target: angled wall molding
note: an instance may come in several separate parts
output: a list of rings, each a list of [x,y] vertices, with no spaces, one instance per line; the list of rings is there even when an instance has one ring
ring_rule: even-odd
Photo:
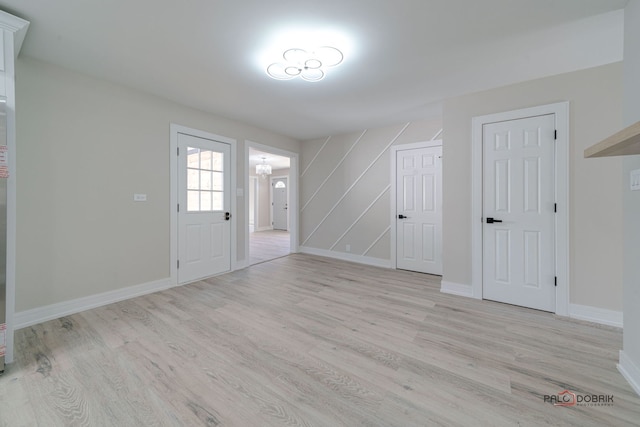
[[[356,219],[344,232],[335,242],[329,249],[332,251],[335,247],[353,228],[370,210],[375,204],[383,195],[389,191],[391,185],[388,185],[369,205]]]
[[[411,122],[407,122],[395,136],[373,160],[355,180],[344,192],[342,196],[338,200],[309,234],[302,243],[303,247],[318,230],[327,219],[350,193],[351,191],[377,162],[397,140],[409,126]]]
[[[362,139],[366,132],[365,129],[362,133],[343,156],[333,169],[325,178],[321,184],[320,184],[316,190],[310,197],[301,208],[301,212],[305,210],[305,209],[309,204],[322,189],[326,183],[333,175],[344,162],[349,155]]]
[[[300,176],[301,179],[304,175],[305,175],[307,171],[315,161],[318,156],[323,150],[332,137],[330,135],[325,141],[318,151],[314,156],[309,163],[302,172]]]

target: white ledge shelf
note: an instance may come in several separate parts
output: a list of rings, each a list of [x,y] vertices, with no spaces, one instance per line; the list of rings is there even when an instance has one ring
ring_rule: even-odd
[[[613,156],[632,155],[640,155],[640,121],[639,121],[596,144],[588,148],[584,152],[584,157],[589,158]]]

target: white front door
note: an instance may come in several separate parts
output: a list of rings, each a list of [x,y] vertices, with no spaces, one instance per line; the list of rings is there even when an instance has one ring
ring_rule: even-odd
[[[230,242],[231,238],[230,205],[231,201],[230,166],[230,144],[179,133],[178,138],[178,258],[178,283],[185,283],[231,270]]]
[[[548,311],[555,312],[555,178],[554,174],[555,148],[555,114],[544,115],[483,125],[483,298]]]
[[[429,147],[403,150],[398,150],[396,154],[396,255],[396,268],[439,275],[442,273],[442,146]]]
[[[288,196],[287,198],[288,190],[288,181],[286,177],[284,178],[273,178],[271,183],[272,187],[273,223],[273,229],[278,230],[288,230]]]

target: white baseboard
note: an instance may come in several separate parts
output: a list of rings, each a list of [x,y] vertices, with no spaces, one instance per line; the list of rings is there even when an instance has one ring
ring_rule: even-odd
[[[640,395],[640,365],[636,364],[622,349],[619,354],[619,363],[617,366],[619,371],[628,382],[637,394]]]
[[[301,246],[297,249],[302,253],[326,257],[347,261],[363,264],[386,268],[391,268],[390,260],[371,257],[349,253],[340,252],[310,247]]]
[[[569,317],[581,320],[591,321],[591,322],[623,328],[623,314],[622,312],[605,309],[589,306],[574,304],[569,304]]]
[[[474,298],[472,285],[463,284],[442,280],[441,283],[441,292],[444,293],[461,296],[472,298]]]
[[[172,287],[171,280],[167,278],[161,280],[133,286],[67,301],[36,308],[15,313],[14,318],[14,326],[15,330],[83,311],[117,302],[166,289]]]

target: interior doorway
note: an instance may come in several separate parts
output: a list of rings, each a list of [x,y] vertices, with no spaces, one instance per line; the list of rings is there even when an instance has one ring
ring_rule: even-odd
[[[254,143],[247,143],[246,154],[248,193],[247,202],[247,262],[249,266],[285,256],[296,251],[297,233],[297,218],[295,206],[297,206],[296,194],[297,182],[297,154]]]

